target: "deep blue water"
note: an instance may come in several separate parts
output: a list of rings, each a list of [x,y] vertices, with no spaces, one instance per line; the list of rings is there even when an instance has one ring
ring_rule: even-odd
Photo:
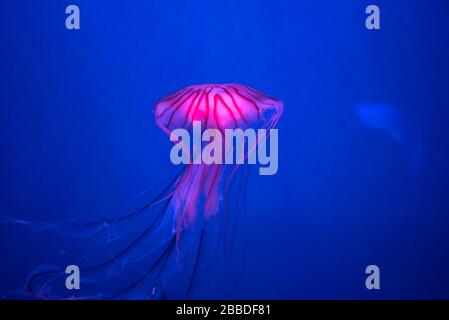
[[[0,80],[0,133],[1,137],[0,214],[35,221],[57,220],[88,214],[88,209],[101,203],[117,208],[148,188],[150,194],[157,194],[176,172],[169,158],[170,141],[153,122],[152,108],[155,102],[167,94],[192,84],[207,83],[243,83],[281,99],[285,104],[285,112],[279,124],[279,172],[273,176],[258,176],[253,169],[248,185],[248,211],[246,272],[232,298],[336,299],[449,298],[449,26],[447,1],[374,1],[381,8],[381,30],[368,31],[365,27],[367,1],[296,1],[274,0],[160,1],[64,0],[21,1],[5,0],[0,3]],[[11,291],[22,285],[34,267],[56,256],[54,238],[13,225],[0,225],[0,292]],[[81,11],[81,30],[65,30],[65,7],[70,4],[78,4]],[[371,264],[379,265],[381,274],[381,290],[365,289],[365,267]]]

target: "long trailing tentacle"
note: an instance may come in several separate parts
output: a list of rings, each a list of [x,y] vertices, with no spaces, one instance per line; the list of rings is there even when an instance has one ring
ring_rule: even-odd
[[[170,210],[170,202],[180,177],[179,173],[167,186],[163,191],[142,207],[118,218],[79,224],[72,224],[67,221],[44,223],[23,223],[14,219],[3,219],[3,222],[36,226],[36,230],[43,230],[73,227],[87,227],[106,224],[113,225],[126,220],[133,220],[142,213],[150,210],[158,204],[165,203],[156,215],[143,215],[146,228],[130,240],[124,240],[127,244],[107,258],[101,261],[90,252],[86,254],[76,262],[82,272],[83,285],[90,284],[96,284],[115,276],[113,269],[119,269],[134,268],[133,273],[137,274],[144,268],[144,264],[150,265],[146,272],[130,285],[113,291],[107,290],[103,292],[94,290],[76,297],[81,298],[117,298],[135,288],[159,266],[161,267],[153,280],[155,284],[159,281],[157,275],[163,271],[165,263],[160,263],[174,252],[175,239],[174,228],[175,216]],[[60,294],[62,286],[59,285],[58,290],[52,290],[58,286],[54,284],[67,276],[63,269],[50,265],[45,265],[36,268],[27,281],[24,292],[18,295],[26,294],[35,298],[45,299],[74,298],[66,291]],[[123,232],[129,237],[131,230]],[[17,296],[16,292],[12,295]]]
[[[128,213],[114,218],[109,218],[101,220],[82,222],[79,216],[77,217],[64,220],[45,222],[36,222],[15,218],[5,215],[0,215],[0,224],[11,224],[27,226],[39,231],[62,229],[68,229],[72,228],[78,230],[81,228],[93,228],[92,232],[94,233],[101,230],[98,228],[105,228],[112,224],[125,221],[137,216],[170,198],[173,194],[173,187],[180,176],[182,171],[177,174],[167,186],[149,202],[139,208]]]

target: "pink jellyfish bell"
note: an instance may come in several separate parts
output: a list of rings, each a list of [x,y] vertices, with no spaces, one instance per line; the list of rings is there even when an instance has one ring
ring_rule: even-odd
[[[196,132],[198,136],[207,133],[208,129],[216,129],[214,134],[209,134],[209,138],[223,140],[226,129],[264,129],[268,131],[275,127],[283,111],[283,103],[277,99],[247,86],[236,84],[205,84],[190,86],[168,96],[156,103],[154,110],[156,124],[166,133],[171,136],[175,130],[180,128],[188,130],[195,135],[195,123],[200,125],[200,132]],[[194,223],[199,214],[207,218],[217,213],[220,209],[220,202],[226,202],[226,190],[238,167],[238,163],[234,165],[222,165],[225,161],[225,157],[234,150],[223,150],[220,164],[215,163],[205,164],[198,161],[204,141],[197,145],[193,144],[191,154],[189,144],[181,147],[188,153],[193,155],[176,183],[176,187],[170,204],[176,215],[177,226],[176,228],[178,241],[182,229]],[[246,142],[247,148],[240,157],[244,159],[254,152],[258,143],[264,142],[259,135],[254,143]]]

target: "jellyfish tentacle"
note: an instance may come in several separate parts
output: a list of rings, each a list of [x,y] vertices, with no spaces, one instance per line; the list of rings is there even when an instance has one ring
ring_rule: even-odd
[[[138,279],[120,291],[115,293],[116,294],[111,295],[111,298],[116,298],[131,290],[137,286],[147,277],[148,277],[157,265],[162,261],[162,265],[158,273],[158,277],[159,276],[165,265],[165,263],[170,255],[175,246],[176,239],[173,235],[168,244],[161,255],[153,262],[152,261],[151,265],[145,273]]]
[[[124,248],[121,252],[116,255],[115,255],[110,259],[98,265],[93,266],[83,269],[86,271],[92,271],[98,269],[107,265],[119,259],[124,256],[139,242],[152,231],[154,227],[159,220],[165,212],[169,202],[167,201],[166,205],[164,207],[159,213],[150,225],[136,238]]]
[[[192,289],[193,284],[195,279],[195,276],[198,270],[199,263],[201,256],[201,250],[203,242],[204,230],[205,229],[202,229],[200,235],[199,243],[198,244],[198,248],[196,253],[194,265],[191,278],[190,279],[186,294],[186,296],[187,300],[190,296]]]
[[[140,208],[131,212],[128,214],[114,218],[103,220],[87,222],[86,223],[67,225],[74,227],[95,225],[109,223],[114,223],[129,219],[133,217],[138,215],[146,210],[151,208],[158,204],[159,204],[171,197],[173,194],[173,192],[166,194],[172,187],[173,189],[173,183],[179,178],[180,174],[179,172],[166,187],[159,193],[148,203]]]
[[[161,222],[161,217],[163,216],[170,218],[170,214],[167,214],[167,208],[173,197],[173,191],[176,187],[179,180],[179,173],[167,187],[143,207],[117,219],[110,219],[106,222],[115,223],[121,220],[130,219],[134,217],[138,214],[146,210],[151,208],[158,203],[165,202],[164,206],[140,235],[139,235],[117,254],[113,254],[111,258],[99,263],[94,264],[90,266],[82,268],[84,274],[89,273],[94,273],[101,269],[103,269],[109,265],[120,263],[128,263],[119,260],[126,259],[129,255],[132,249],[134,251],[138,243],[142,241],[155,230],[154,228],[163,223],[169,228],[171,223]],[[58,268],[54,266],[42,266],[35,269],[28,279],[25,286],[25,294],[31,297],[43,299],[47,299],[48,293],[44,293],[51,285],[55,281],[65,275],[64,270]],[[51,223],[51,228],[55,229],[60,227],[64,228],[70,226],[78,227],[84,225],[81,223],[73,224],[73,220],[68,223],[66,219],[65,221]],[[84,264],[81,260],[86,260],[91,253],[87,253],[85,256],[78,260],[76,264],[81,266]],[[86,225],[101,224],[105,223],[105,221],[87,222]],[[44,278],[45,282],[36,289],[36,283]],[[52,295],[53,298],[62,298],[62,296],[56,296]],[[16,223],[15,219],[10,221],[10,223]],[[169,235],[171,229],[167,229]],[[167,222],[167,218],[163,219]],[[49,227],[48,223],[45,227]],[[101,295],[95,296],[94,298]],[[166,232],[162,230],[161,232]]]
[[[79,231],[84,228],[86,233],[91,228],[99,227],[96,229],[91,230],[91,234],[95,234],[102,230],[102,228],[106,228],[112,224],[128,220],[140,214],[169,199],[173,195],[174,183],[178,179],[182,172],[182,171],[173,178],[171,182],[167,184],[165,188],[160,192],[151,200],[140,208],[132,211],[129,213],[122,216],[100,220],[84,222],[80,221],[78,217],[58,221],[42,222],[37,222],[26,220],[18,219],[5,215],[0,215],[0,223],[7,224],[21,225],[29,227],[37,231],[53,230],[58,231],[64,230],[65,235],[78,235],[70,233],[67,233],[68,229],[75,229],[75,231]],[[84,234],[78,234],[79,235],[84,236]]]

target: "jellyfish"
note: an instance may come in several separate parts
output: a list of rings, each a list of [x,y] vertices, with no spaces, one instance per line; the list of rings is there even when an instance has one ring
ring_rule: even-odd
[[[242,161],[252,155],[258,146],[266,145],[271,129],[275,128],[283,112],[283,104],[280,100],[244,85],[236,84],[204,84],[190,86],[169,95],[156,103],[153,111],[155,124],[188,155],[189,161],[167,186],[155,197],[134,210],[114,218],[87,222],[79,218],[46,223],[37,223],[9,218],[2,219],[41,230],[63,230],[64,234],[82,238],[88,243],[95,245],[73,264],[80,267],[80,289],[71,291],[66,289],[67,275],[64,268],[53,265],[45,265],[35,269],[27,281],[25,290],[30,297],[48,299],[70,298],[83,299],[165,299],[192,298],[201,294],[201,287],[208,287],[209,293],[226,288],[230,291],[242,271],[244,258],[246,185],[250,167]],[[231,163],[198,162],[194,160],[208,142],[218,140],[220,132],[224,137],[226,129],[266,129],[267,135],[257,136],[256,140],[245,139],[243,147]],[[194,124],[200,124],[199,135],[207,135],[208,139],[192,147],[174,138],[176,130],[182,129],[194,135],[197,128]],[[236,150],[223,148],[210,150],[209,156],[223,159]]]

